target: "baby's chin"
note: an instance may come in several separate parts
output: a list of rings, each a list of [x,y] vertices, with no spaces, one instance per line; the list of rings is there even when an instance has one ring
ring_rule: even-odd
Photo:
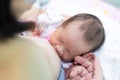
[[[61,57],[62,61],[66,63],[73,62],[74,62],[74,59],[66,58],[68,57]]]
[[[70,61],[66,60],[62,60],[63,63],[74,63],[74,61],[72,60]]]
[[[73,61],[73,60],[65,56],[63,55],[65,54],[62,54],[58,51],[56,50],[57,53],[60,58],[63,62],[69,62]]]
[[[66,57],[65,57],[56,50],[56,52],[62,61],[66,63],[69,62],[74,61],[70,59]]]

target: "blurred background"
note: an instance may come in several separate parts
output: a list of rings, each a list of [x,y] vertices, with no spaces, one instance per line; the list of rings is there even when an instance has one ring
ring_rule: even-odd
[[[115,6],[116,7],[120,8],[120,0],[103,0]]]
[[[53,8],[60,12],[60,13],[69,15],[73,15],[78,13],[87,12],[94,12],[92,11],[96,12],[95,11],[97,12],[98,11],[102,13],[106,16],[113,20],[114,21],[118,22],[119,24],[120,22],[120,0],[40,0],[41,2],[44,1],[42,2],[46,1],[50,1],[51,2],[47,5],[49,8]],[[30,9],[31,5],[33,5],[33,3],[37,0],[13,0],[13,8],[15,8],[14,11],[16,14],[20,14],[29,9]],[[17,8],[16,6],[17,4]]]
[[[102,13],[106,16],[112,19],[112,20],[117,22],[120,23],[120,14],[119,16],[120,12],[120,0],[51,0],[50,7],[52,7],[56,9],[62,13],[73,15],[77,13],[87,12],[91,12],[96,11],[97,13],[97,11]]]

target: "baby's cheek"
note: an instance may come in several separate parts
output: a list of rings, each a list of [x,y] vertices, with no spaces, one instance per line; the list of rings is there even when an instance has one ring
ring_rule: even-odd
[[[64,53],[63,56],[64,60],[67,61],[71,61],[75,58],[73,57],[69,54],[68,53]]]
[[[55,41],[52,39],[50,39],[49,42],[53,45],[55,45]]]

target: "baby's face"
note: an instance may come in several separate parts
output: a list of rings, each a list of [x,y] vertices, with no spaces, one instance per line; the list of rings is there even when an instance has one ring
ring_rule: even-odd
[[[90,51],[90,47],[84,42],[83,37],[83,32],[80,32],[80,28],[79,28],[81,23],[76,21],[77,22],[73,22],[67,25],[66,28],[60,27],[54,32],[50,39],[50,42],[55,49],[59,56],[65,61],[69,61],[73,60],[75,56],[78,56],[86,53]]]

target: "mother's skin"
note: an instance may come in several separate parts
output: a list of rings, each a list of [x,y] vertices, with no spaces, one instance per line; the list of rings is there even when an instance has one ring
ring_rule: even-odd
[[[60,66],[61,68],[60,62],[61,62],[59,58],[53,49],[48,42],[45,41],[40,39],[31,38],[15,37],[15,38],[7,40],[8,41],[4,43],[0,43],[0,80],[57,80],[59,74]]]

